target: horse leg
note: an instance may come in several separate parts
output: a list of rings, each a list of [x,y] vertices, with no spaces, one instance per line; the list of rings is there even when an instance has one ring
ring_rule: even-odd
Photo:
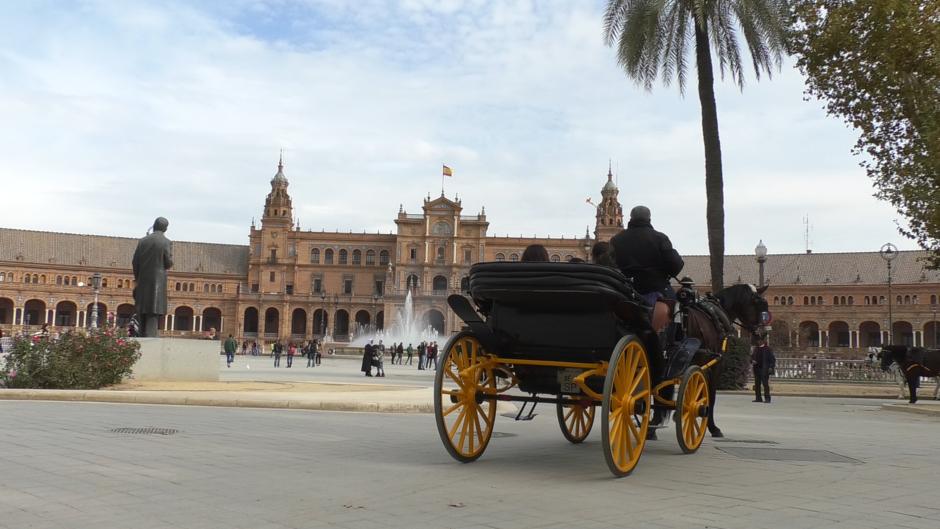
[[[899,371],[895,373],[895,378],[898,385],[899,391],[898,399],[902,399],[905,397],[904,390],[907,384],[907,380],[902,376]]]
[[[714,416],[714,411],[716,406],[717,392],[717,385],[719,378],[721,362],[720,362],[710,369],[708,380],[708,388],[709,404],[707,414],[707,427],[712,438],[720,438],[724,437],[723,433],[716,423]]]
[[[910,398],[909,403],[912,404],[916,403],[917,399],[916,393],[919,382],[919,375],[915,374],[909,374],[907,378],[910,392]]]
[[[934,395],[934,400],[940,400],[940,376],[936,377],[935,376],[935,381],[936,385]]]

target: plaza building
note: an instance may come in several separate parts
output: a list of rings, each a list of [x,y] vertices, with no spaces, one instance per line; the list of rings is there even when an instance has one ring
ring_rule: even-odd
[[[460,330],[462,323],[447,307],[446,296],[460,292],[460,283],[474,263],[484,261],[519,261],[525,246],[536,243],[545,246],[553,262],[587,259],[596,240],[607,240],[625,227],[618,189],[609,170],[595,212],[594,231],[578,238],[491,237],[485,209],[467,215],[458,198],[426,196],[415,213],[399,205],[394,234],[303,231],[295,224],[288,180],[280,162],[265,200],[260,225],[251,224],[247,246],[178,241],[173,242],[174,264],[168,279],[168,315],[159,323],[163,335],[199,337],[214,329],[223,335],[258,341],[323,339],[342,345],[360,334],[393,326],[409,297],[418,321],[437,330],[444,338]],[[899,252],[893,266],[890,305],[885,263],[877,252],[774,254],[766,256],[765,277],[770,286],[766,294],[774,316],[772,343],[776,348],[850,355],[887,341],[892,327],[894,342],[936,346],[940,273],[923,266],[924,251]],[[138,239],[0,228],[0,327],[4,332],[35,331],[45,322],[55,332],[89,325],[95,295],[89,286],[94,272],[103,276],[98,299],[99,321],[122,325],[134,314],[131,260]],[[758,283],[758,264],[753,255],[729,255],[725,261],[725,283]],[[683,274],[692,277],[704,292],[709,282],[708,256],[686,256]]]

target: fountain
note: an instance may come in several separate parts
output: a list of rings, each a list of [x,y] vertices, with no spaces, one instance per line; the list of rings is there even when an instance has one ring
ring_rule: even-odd
[[[397,316],[392,326],[387,329],[376,330],[370,325],[357,327],[354,338],[350,345],[356,347],[362,347],[371,340],[377,343],[381,340],[386,345],[393,343],[403,343],[406,347],[409,343],[416,346],[421,342],[441,341],[441,335],[430,325],[419,328],[420,323],[415,318],[412,294],[410,289],[406,295],[403,307],[397,311]]]

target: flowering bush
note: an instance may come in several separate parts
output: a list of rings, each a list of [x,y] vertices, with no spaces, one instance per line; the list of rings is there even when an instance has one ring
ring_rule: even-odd
[[[140,358],[139,343],[128,339],[124,333],[109,328],[82,333],[69,332],[62,335],[55,341],[43,336],[21,337],[15,338],[0,369],[0,386],[12,388],[70,389],[94,389],[118,383],[131,372],[132,366]]]

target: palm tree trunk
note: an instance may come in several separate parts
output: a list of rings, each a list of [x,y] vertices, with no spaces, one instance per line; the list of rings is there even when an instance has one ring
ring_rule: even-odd
[[[706,20],[695,23],[696,58],[698,77],[698,90],[702,113],[702,125],[705,155],[705,172],[707,205],[706,210],[707,230],[710,258],[711,286],[713,294],[723,289],[724,225],[722,164],[717,113],[714,90],[714,80]]]

